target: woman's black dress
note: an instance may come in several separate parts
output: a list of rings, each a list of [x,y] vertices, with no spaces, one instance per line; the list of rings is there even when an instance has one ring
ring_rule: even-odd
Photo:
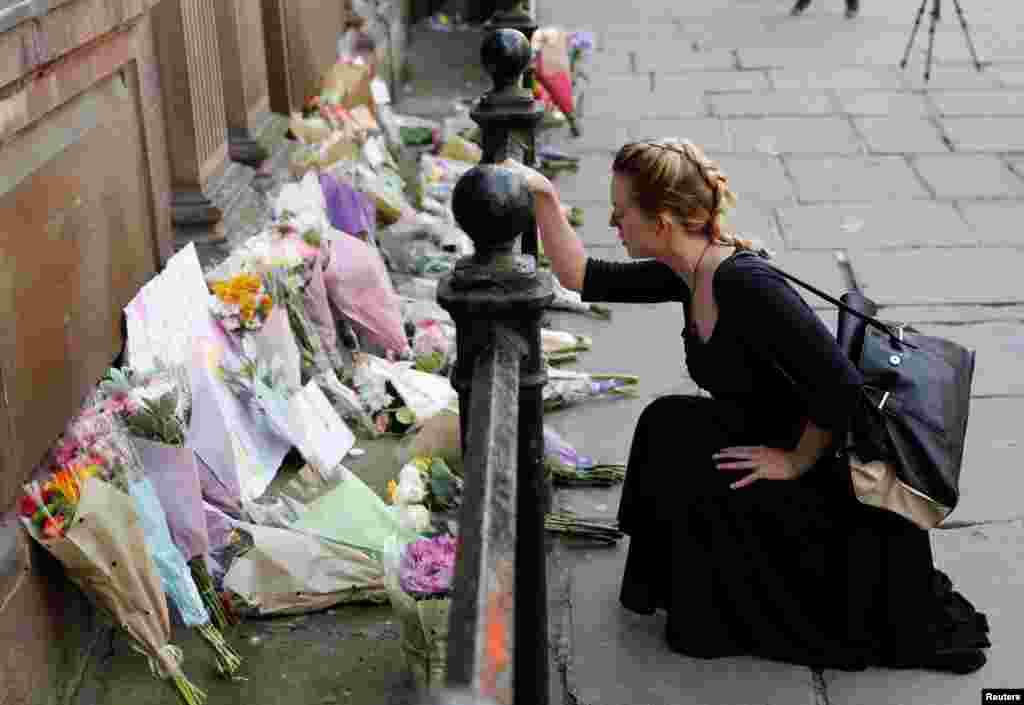
[[[741,251],[722,262],[713,277],[713,291],[720,312],[711,339],[702,342],[689,325],[689,291],[684,281],[665,265],[651,260],[621,264],[589,259],[582,294],[584,300],[619,302],[682,301],[687,325],[683,333],[687,367],[693,380],[712,396],[663,396],[641,414],[632,444],[618,517],[622,530],[631,537],[620,597],[623,606],[640,613],[667,610],[667,639],[672,649],[695,658],[746,654],[815,667],[854,670],[876,665],[970,671],[985,663],[980,649],[989,646],[986,619],[952,588],[946,576],[934,568],[928,532],[891,513],[860,504],[853,495],[849,476],[833,449],[799,479],[792,481],[761,480],[735,491],[727,486],[744,474],[716,469],[711,455],[721,448],[740,444],[794,448],[808,419],[841,439],[860,377],[821,320],[779,274],[760,256]]]

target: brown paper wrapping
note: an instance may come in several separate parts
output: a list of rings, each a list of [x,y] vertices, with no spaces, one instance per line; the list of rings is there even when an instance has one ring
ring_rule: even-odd
[[[151,666],[158,665],[160,674],[166,677],[179,673],[181,659],[169,649],[170,625],[166,597],[158,574],[150,558],[132,498],[111,485],[90,477],[84,484],[77,515],[64,537],[52,540],[46,539],[36,533],[33,526],[26,524],[35,539],[62,563],[67,577],[77,585],[102,609],[113,615],[118,625],[125,629],[150,660]]]
[[[358,106],[363,105],[373,108],[374,104],[371,91],[372,70],[370,66],[341,62],[337,62],[322,76],[320,95],[334,93],[340,96],[340,106],[350,110]]]

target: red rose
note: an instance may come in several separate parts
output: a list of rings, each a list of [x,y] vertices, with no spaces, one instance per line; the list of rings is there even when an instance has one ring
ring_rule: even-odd
[[[18,512],[21,517],[31,517],[38,511],[39,506],[35,499],[29,496],[24,495],[19,499],[18,508]]]

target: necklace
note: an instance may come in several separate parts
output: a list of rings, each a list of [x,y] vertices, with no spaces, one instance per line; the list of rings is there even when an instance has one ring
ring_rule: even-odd
[[[695,335],[699,338],[699,334],[695,314],[697,294],[697,288],[699,284],[699,275],[700,267],[706,254],[715,242],[709,240],[697,261],[693,271],[693,285],[690,297],[690,303],[688,316],[689,320],[687,327],[691,334]]]
[[[692,295],[696,297],[697,290],[699,283],[699,278],[700,266],[702,263],[704,258],[709,250],[715,243],[709,240],[697,261],[693,271],[693,288]]]

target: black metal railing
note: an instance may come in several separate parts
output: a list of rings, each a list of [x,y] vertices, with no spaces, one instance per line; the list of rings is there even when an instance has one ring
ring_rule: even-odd
[[[438,303],[452,314],[457,330],[457,358],[452,381],[459,394],[465,477],[464,497],[459,519],[460,545],[450,613],[447,685],[464,693],[474,705],[492,701],[518,705],[548,705],[549,699],[548,621],[544,518],[549,501],[543,471],[543,388],[547,378],[540,342],[541,315],[554,296],[550,274],[537,271],[533,200],[522,177],[499,164],[509,156],[512,134],[529,134],[526,161],[532,161],[533,133],[544,112],[522,82],[532,54],[527,34],[516,28],[495,28],[484,40],[480,55],[494,82],[494,89],[482,97],[470,115],[480,125],[484,147],[483,161],[460,178],[452,195],[455,220],[474,242],[474,254],[460,261],[438,287]]]

